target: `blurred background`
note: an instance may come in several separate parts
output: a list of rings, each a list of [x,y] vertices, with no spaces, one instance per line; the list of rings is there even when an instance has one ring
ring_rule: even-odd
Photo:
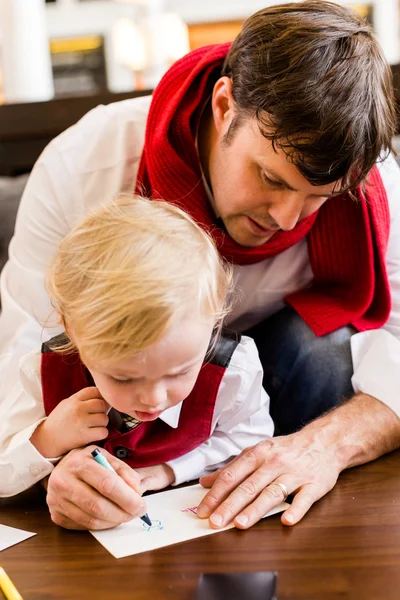
[[[13,232],[16,212],[30,171],[42,151],[51,140],[78,120],[93,107],[150,93],[170,65],[190,50],[208,44],[233,40],[249,15],[266,6],[280,3],[284,0],[0,0],[0,270],[7,258],[7,247]],[[338,0],[342,4],[351,5],[371,22],[393,71],[397,103],[400,107],[400,55],[399,50],[400,0],[369,0],[365,2]],[[400,137],[395,137],[395,144],[400,150]]]
[[[0,103],[27,102],[110,91],[116,93],[153,88],[170,64],[190,50],[206,44],[231,40],[237,35],[246,17],[265,6],[283,2],[263,0],[0,0]],[[370,20],[390,62],[394,64],[400,62],[399,51],[399,0],[370,0],[364,3],[343,0],[339,3],[351,5]]]

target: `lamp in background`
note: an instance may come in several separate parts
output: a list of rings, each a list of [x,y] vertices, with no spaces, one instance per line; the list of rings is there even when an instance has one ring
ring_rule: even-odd
[[[52,71],[46,24],[45,0],[0,0],[0,21],[4,95],[4,101],[8,103],[23,102],[32,102],[48,100],[54,96],[54,91]]]
[[[112,30],[113,47],[115,60],[120,64],[130,70],[135,75],[135,89],[144,89],[144,81],[143,74],[148,64],[146,46],[146,42],[143,31],[129,18],[122,18],[115,23]]]
[[[130,4],[143,5],[147,5],[149,2],[149,0],[114,0],[115,2],[123,4]]]
[[[162,15],[161,14],[158,26],[156,24],[156,29],[157,43],[161,45],[163,54],[168,61],[170,65],[190,51],[188,27],[181,17],[175,13],[166,13]]]
[[[117,62],[135,73],[136,87],[149,89],[154,88],[170,65],[189,51],[189,38],[187,26],[178,14],[165,11],[165,0],[113,0],[120,3],[136,5],[132,19],[122,19],[115,24],[113,34],[114,54]]]

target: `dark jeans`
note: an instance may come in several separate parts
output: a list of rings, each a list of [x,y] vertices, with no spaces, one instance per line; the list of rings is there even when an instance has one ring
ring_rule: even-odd
[[[271,415],[275,424],[275,435],[282,435],[292,433],[333,407],[345,398],[349,398],[353,393],[351,382],[353,371],[350,344],[350,339],[355,331],[352,327],[345,327],[322,337],[317,337],[292,308],[285,308],[247,332],[256,341],[264,371],[264,386],[271,399]]]

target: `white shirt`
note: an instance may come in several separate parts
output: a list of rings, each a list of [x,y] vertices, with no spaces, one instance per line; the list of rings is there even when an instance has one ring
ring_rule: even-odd
[[[48,263],[61,239],[92,209],[108,201],[122,192],[132,193],[144,140],[145,125],[151,97],[142,97],[95,108],[50,143],[35,165],[23,195],[17,219],[15,234],[10,245],[10,258],[3,271],[1,279],[1,292],[3,311],[0,317],[0,402],[5,402],[19,376],[19,358],[38,346],[39,340],[45,341],[60,332],[60,329],[47,327],[51,308],[44,286],[44,276]],[[400,171],[393,157],[389,157],[379,168],[387,192],[391,218],[390,239],[386,259],[392,298],[392,309],[387,323],[381,329],[356,334],[351,339],[354,374],[352,379],[354,390],[371,394],[389,406],[395,413],[400,414],[400,204],[398,197],[400,190]],[[248,266],[236,266],[234,271],[237,299],[228,320],[230,326],[241,331],[259,322],[284,306],[284,296],[309,284],[313,278],[305,239],[275,257]]]
[[[263,371],[254,341],[243,335],[232,356],[231,361],[223,376],[216,400],[212,422],[212,434],[209,440],[183,456],[168,462],[175,474],[175,484],[197,478],[209,470],[213,470],[241,452],[245,448],[273,435],[273,424],[269,412],[269,399],[262,386]],[[0,497],[12,496],[35,484],[52,471],[58,459],[48,459],[42,456],[30,442],[33,431],[45,419],[40,372],[41,352],[33,351],[21,359],[19,380],[7,397],[0,405]],[[172,428],[178,428],[182,403],[167,410],[159,417]]]

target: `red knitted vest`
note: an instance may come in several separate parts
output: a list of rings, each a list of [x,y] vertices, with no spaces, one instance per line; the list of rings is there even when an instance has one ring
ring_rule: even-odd
[[[174,64],[155,89],[148,117],[144,148],[137,177],[136,192],[154,199],[159,198],[176,204],[186,211],[206,229],[210,231],[222,256],[231,262],[241,265],[249,265],[277,255],[307,236],[310,261],[314,277],[312,287],[292,294],[285,299],[301,316],[317,335],[324,335],[350,323],[359,330],[379,328],[385,323],[390,313],[391,301],[385,259],[390,227],[390,215],[385,191],[376,166],[370,174],[365,194],[358,188],[359,202],[354,202],[347,194],[329,200],[316,212],[299,222],[292,231],[278,232],[264,245],[254,248],[240,246],[216,225],[214,216],[203,185],[200,164],[195,142],[201,110],[221,72],[221,67],[231,44],[218,44],[193,51]]]
[[[163,463],[184,455],[193,450],[208,439],[212,432],[212,420],[219,387],[234,350],[239,339],[222,337],[211,360],[203,364],[193,390],[183,402],[177,428],[172,428],[160,419],[150,422],[143,422],[137,428],[122,433],[111,425],[108,426],[109,434],[106,440],[98,441],[98,445],[103,446],[106,450],[122,459],[133,468],[155,465]],[[43,401],[46,415],[49,415],[60,402],[83,388],[94,385],[90,373],[80,360],[78,353],[68,355],[51,351],[52,341],[42,345],[41,376]],[[64,425],[73,427],[73,423]]]

